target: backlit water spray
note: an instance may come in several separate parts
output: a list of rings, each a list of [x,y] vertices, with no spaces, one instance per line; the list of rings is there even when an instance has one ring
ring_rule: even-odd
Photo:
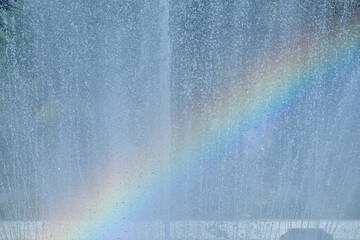
[[[360,89],[360,9],[355,1],[326,1],[314,3],[299,1],[114,1],[52,1],[24,0],[12,3],[17,8],[1,12],[2,25],[0,68],[0,164],[0,239],[7,239],[225,239],[279,239],[289,228],[320,228],[339,239],[356,239],[359,233],[360,169],[359,95]]]

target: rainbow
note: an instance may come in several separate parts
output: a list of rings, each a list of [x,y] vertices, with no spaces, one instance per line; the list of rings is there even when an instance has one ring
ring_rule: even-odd
[[[320,84],[326,84],[336,77],[346,77],[354,68],[359,67],[360,57],[360,24],[352,23],[346,27],[338,26],[336,30],[320,33],[316,32],[317,39],[327,40],[323,42],[315,39],[315,35],[310,34],[282,48],[265,61],[252,64],[251,68],[239,74],[234,84],[220,92],[221,100],[209,107],[212,121],[205,122],[197,112],[206,104],[200,104],[199,109],[194,109],[192,130],[190,136],[185,134],[179,137],[179,147],[175,149],[170,160],[168,156],[162,156],[160,136],[143,143],[139,149],[127,154],[130,158],[118,156],[107,158],[108,164],[102,174],[101,184],[80,186],[79,189],[86,189],[77,191],[66,201],[61,202],[55,209],[50,221],[44,225],[39,234],[40,239],[70,240],[121,239],[131,221],[141,217],[142,211],[151,202],[151,197],[159,191],[170,173],[163,169],[173,169],[170,177],[176,181],[183,179],[184,173],[189,169],[196,171],[199,166],[198,153],[200,148],[206,149],[219,148],[219,144],[224,149],[234,147],[239,140],[239,132],[245,132],[251,129],[264,129],[299,102]],[[206,151],[201,153],[201,157],[213,161],[211,153]]]

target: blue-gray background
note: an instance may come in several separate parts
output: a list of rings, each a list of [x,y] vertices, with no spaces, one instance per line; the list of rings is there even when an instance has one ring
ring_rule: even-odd
[[[22,0],[17,3],[19,9],[6,13],[2,27],[0,66],[0,219],[41,219],[49,214],[52,205],[70,186],[99,181],[104,156],[115,148],[128,148],[141,144],[164,126],[168,129],[164,137],[168,142],[163,151],[171,156],[171,152],[178,147],[178,137],[187,127],[191,131],[193,111],[205,102],[210,106],[219,101],[215,93],[234,84],[233,80],[253,62],[270,60],[263,57],[294,39],[300,39],[303,33],[314,29],[328,31],[337,24],[359,18],[360,7],[357,1],[335,0],[313,1],[288,0],[256,1],[214,0],[155,1],[97,0],[66,0],[60,1]],[[147,214],[147,218],[198,219],[296,218],[360,218],[360,108],[360,74],[359,61],[353,61],[354,71],[333,80],[332,84],[321,85],[281,118],[276,126],[263,134],[251,129],[244,133],[239,133],[239,146],[235,149],[212,149],[212,156],[217,156],[215,161],[201,160],[201,171],[185,173],[180,187],[172,188],[172,179],[164,190],[163,200]],[[203,107],[204,125],[213,120],[210,113]],[[317,41],[327,44],[319,32]],[[325,73],[319,72],[316,77],[321,79]]]

